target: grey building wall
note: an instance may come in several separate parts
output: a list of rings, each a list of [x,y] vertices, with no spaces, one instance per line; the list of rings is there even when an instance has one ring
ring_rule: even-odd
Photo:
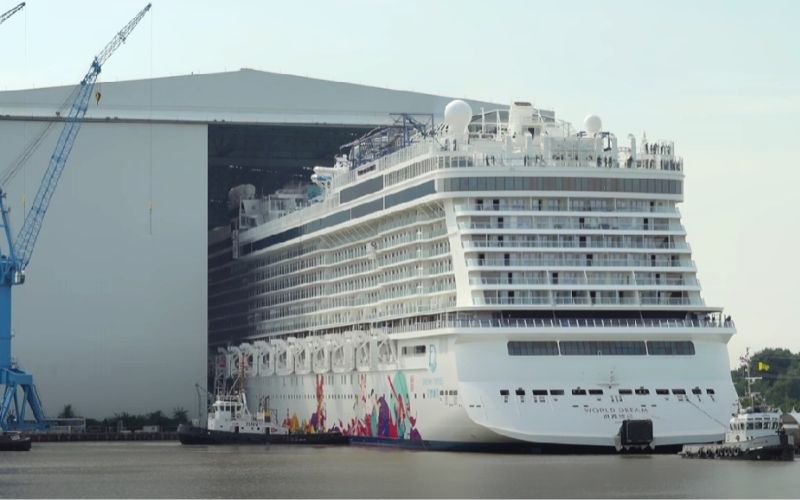
[[[204,385],[206,368],[207,292],[207,125],[201,124],[88,123],[83,126],[50,207],[28,270],[26,284],[14,288],[13,327],[16,335],[12,346],[19,363],[34,374],[47,414],[53,416],[67,403],[85,416],[104,417],[120,411],[147,412],[159,409],[169,412],[179,405],[196,414],[195,381]],[[60,128],[60,124],[7,189],[14,229],[21,226],[23,196],[32,201]],[[42,123],[0,119],[0,169],[10,164]],[[152,199],[152,225],[149,207]]]

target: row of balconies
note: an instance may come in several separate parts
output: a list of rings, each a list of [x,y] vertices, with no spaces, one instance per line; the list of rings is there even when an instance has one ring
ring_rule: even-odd
[[[650,267],[695,268],[694,261],[689,259],[659,258],[654,259],[638,258],[631,256],[627,258],[582,258],[570,256],[565,256],[558,258],[522,258],[515,256],[510,256],[506,258],[466,258],[468,267],[588,267]]]
[[[601,297],[593,297],[585,295],[577,296],[538,296],[516,297],[498,297],[486,296],[476,298],[476,305],[504,305],[513,306],[536,305],[540,306],[579,305],[595,305],[610,306],[615,305],[638,306],[703,306],[704,302],[700,298],[684,297],[645,297],[629,296],[615,297],[611,296]]]
[[[552,222],[531,222],[519,221],[498,221],[482,222],[462,221],[458,222],[458,227],[463,230],[478,229],[499,229],[522,230],[565,230],[640,231],[685,231],[680,223],[635,223],[631,222],[607,223]]]
[[[698,282],[694,277],[678,278],[654,278],[632,277],[622,278],[560,277],[556,278],[538,277],[486,277],[478,276],[470,278],[470,284],[475,285],[529,285],[533,286],[566,285],[598,285],[647,286],[699,286]]]
[[[310,297],[289,303],[290,305],[275,304],[253,307],[250,312],[256,312],[260,310],[267,312],[268,319],[277,319],[290,316],[319,313],[334,309],[377,306],[384,302],[394,301],[416,297],[420,295],[428,295],[453,291],[456,285],[452,282],[445,282],[436,286],[420,289],[416,287],[392,292],[377,292],[332,298]]]
[[[322,309],[340,306],[333,306],[328,304],[357,305],[357,306],[421,294],[437,293],[454,289],[455,285],[452,277],[442,280],[416,284],[412,282],[388,285],[371,289],[344,291],[333,293],[326,291],[323,286],[300,293],[296,292],[287,292],[282,295],[275,295],[271,297],[259,297],[251,299],[250,303],[258,307],[273,306],[282,306],[290,303],[294,305],[312,300],[316,301],[317,309]]]
[[[538,204],[535,199],[531,202],[507,203],[492,203],[490,199],[485,203],[479,203],[459,204],[455,205],[455,211],[460,214],[468,215],[468,212],[562,212],[584,212],[605,213],[623,212],[628,213],[655,213],[669,215],[680,216],[678,209],[673,206],[660,205],[612,206],[594,205],[581,203],[559,204]]]
[[[352,309],[337,313],[329,313],[278,319],[280,320],[253,320],[254,326],[254,334],[282,334],[299,331],[322,330],[347,327],[364,322],[386,321],[416,314],[421,315],[441,314],[446,310],[452,309],[456,305],[455,296],[442,296],[438,299],[428,299],[424,302],[410,303],[402,303],[393,308],[385,308],[381,310],[367,309]]]
[[[268,267],[283,261],[294,259],[300,256],[307,256],[319,252],[334,252],[338,250],[357,243],[373,240],[377,237],[381,238],[392,231],[405,230],[412,226],[439,221],[444,218],[444,213],[440,205],[430,207],[430,212],[420,210],[411,215],[401,214],[383,219],[374,227],[361,231],[352,229],[357,226],[346,227],[341,230],[329,235],[324,239],[315,240],[314,243],[304,243],[302,253],[292,249],[286,250],[280,250],[259,258],[256,262],[255,267]]]
[[[572,236],[564,236],[554,240],[539,238],[523,240],[463,240],[463,247],[469,249],[475,248],[481,249],[524,248],[617,248],[621,249],[628,248],[651,249],[672,249],[691,250],[687,242],[659,241],[651,239],[645,241],[626,238],[622,241],[605,238],[580,238]]]

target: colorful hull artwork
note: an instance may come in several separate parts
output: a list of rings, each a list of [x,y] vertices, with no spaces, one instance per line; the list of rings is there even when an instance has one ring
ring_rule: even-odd
[[[416,427],[417,421],[416,414],[412,411],[406,375],[402,372],[397,372],[393,375],[387,375],[387,382],[390,389],[389,394],[378,395],[374,389],[367,391],[367,374],[359,374],[359,393],[353,404],[353,417],[348,421],[339,420],[333,423],[328,423],[325,405],[324,375],[315,375],[316,410],[307,418],[302,418],[288,410],[282,425],[289,428],[291,432],[300,432],[313,433],[338,431],[347,436],[368,437],[417,441],[421,441],[422,437]]]

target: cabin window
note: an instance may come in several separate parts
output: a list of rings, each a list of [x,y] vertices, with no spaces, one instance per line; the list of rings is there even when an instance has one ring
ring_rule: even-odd
[[[578,388],[572,390],[572,395],[586,395],[586,390]]]
[[[753,430],[754,428],[754,423],[752,422],[747,422],[746,425],[746,429],[749,430]]]
[[[707,390],[706,388],[706,393],[710,395],[714,395],[716,390],[709,388]]]
[[[689,341],[647,341],[647,348],[649,355],[695,355],[695,350],[693,342]]]
[[[517,396],[524,396],[525,394],[525,390],[521,388],[517,388],[515,392]]]
[[[630,395],[634,392],[630,389],[619,389],[618,393],[621,395]]]
[[[641,387],[635,390],[635,392],[636,395],[649,395],[650,393],[649,389],[648,389]]]
[[[564,390],[559,389],[557,390],[552,390],[551,388],[550,393],[550,395],[553,396],[560,396],[564,395]]]
[[[659,395],[667,395],[669,394],[669,390],[667,389],[656,389],[656,394]]]
[[[683,389],[673,389],[672,392],[673,394],[678,395],[685,395],[686,393],[687,392]]]
[[[535,389],[531,391],[534,396],[546,396],[547,394],[547,390],[540,390]]]
[[[509,394],[509,390],[505,389],[501,389],[503,390],[500,390],[500,395],[503,396],[508,396]]]
[[[599,389],[591,389],[588,391],[590,395],[603,395],[603,390]]]
[[[507,343],[507,351],[510,356],[556,356],[559,354],[557,341],[511,341]]]
[[[702,394],[702,390],[698,387],[694,388],[693,387],[692,392],[693,394],[698,395]]]

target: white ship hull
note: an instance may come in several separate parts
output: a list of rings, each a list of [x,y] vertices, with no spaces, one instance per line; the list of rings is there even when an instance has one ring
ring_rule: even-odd
[[[569,447],[597,447],[613,449],[623,420],[653,420],[655,449],[722,440],[725,432],[724,423],[730,416],[736,397],[730,379],[715,376],[725,370],[714,365],[725,360],[725,344],[712,340],[706,343],[696,342],[696,356],[632,360],[627,356],[591,356],[582,364],[579,359],[556,356],[549,359],[511,358],[506,354],[506,342],[513,337],[499,335],[474,339],[468,334],[453,334],[418,338],[414,343],[426,342],[426,354],[415,359],[405,359],[392,369],[263,376],[251,375],[246,386],[250,401],[266,397],[282,423],[297,431],[316,432],[339,430],[358,443],[445,449],[515,448],[550,449]],[[636,389],[649,388],[649,394],[619,395],[619,388]],[[575,388],[604,391],[602,395],[572,395]],[[669,389],[669,395],[656,395],[656,388]],[[672,389],[684,389],[686,395],[672,395]],[[547,395],[531,396],[533,390],[547,391]],[[564,395],[550,395],[553,390],[562,390]],[[526,394],[517,397],[518,387]],[[510,391],[508,396],[501,395],[501,390]],[[691,392],[700,387],[701,395]]]

